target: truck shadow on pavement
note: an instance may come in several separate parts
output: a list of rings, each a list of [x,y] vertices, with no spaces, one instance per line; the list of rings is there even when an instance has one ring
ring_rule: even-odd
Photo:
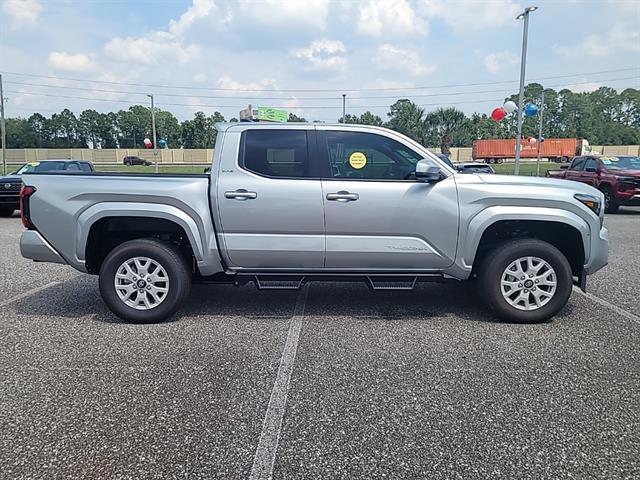
[[[390,321],[417,320],[425,321],[458,319],[465,321],[491,323],[504,323],[485,308],[472,284],[444,284],[426,283],[417,285],[413,291],[372,291],[362,284],[311,283],[304,317],[345,317],[362,320],[386,320]],[[289,320],[293,315],[299,291],[260,291],[249,285],[238,288],[228,285],[194,285],[189,298],[175,316],[161,323],[169,323],[189,319],[205,321],[209,319],[268,320]],[[129,324],[110,312],[100,298],[96,277],[80,276],[36,293],[12,304],[16,314],[34,317],[60,317],[84,321],[88,320],[114,324]],[[555,321],[571,315],[573,308],[570,303],[556,316]]]

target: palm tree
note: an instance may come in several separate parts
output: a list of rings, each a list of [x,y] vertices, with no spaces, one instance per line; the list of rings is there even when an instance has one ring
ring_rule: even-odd
[[[459,145],[464,143],[469,131],[468,119],[463,112],[454,108],[438,108],[438,109],[428,113],[424,120],[424,126],[427,137],[433,142],[439,142],[442,154],[450,155],[450,147],[455,144]]]

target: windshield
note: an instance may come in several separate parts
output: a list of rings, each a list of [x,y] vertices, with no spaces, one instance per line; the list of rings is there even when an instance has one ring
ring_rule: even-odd
[[[640,157],[636,156],[618,156],[614,157],[601,157],[601,160],[605,168],[612,170],[640,170]]]
[[[45,162],[32,162],[24,165],[14,173],[18,175],[28,173],[38,173],[52,171],[58,171],[65,170],[65,162],[61,161],[49,161]]]

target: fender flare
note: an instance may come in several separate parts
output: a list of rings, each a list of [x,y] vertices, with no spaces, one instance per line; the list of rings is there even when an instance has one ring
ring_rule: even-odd
[[[484,209],[470,220],[466,232],[461,232],[463,236],[460,244],[464,246],[460,258],[463,268],[471,270],[483,234],[486,230],[497,222],[511,220],[524,220],[560,223],[568,225],[578,230],[582,238],[585,258],[585,264],[589,259],[591,238],[590,227],[588,223],[573,212],[556,208],[521,206],[495,206]]]
[[[92,205],[78,216],[75,240],[75,254],[78,261],[84,264],[86,255],[86,246],[91,229],[96,222],[106,217],[141,217],[165,219],[178,225],[184,230],[190,242],[201,275],[211,275],[223,270],[217,247],[217,242],[213,231],[207,236],[203,228],[199,228],[198,222],[185,212],[172,205],[148,203],[101,202]]]

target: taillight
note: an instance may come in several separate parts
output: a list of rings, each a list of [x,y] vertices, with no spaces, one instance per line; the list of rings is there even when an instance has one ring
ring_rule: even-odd
[[[22,186],[20,193],[20,210],[22,223],[24,227],[30,230],[35,230],[35,227],[31,221],[30,216],[29,199],[32,194],[36,192],[36,188],[31,186]]]

